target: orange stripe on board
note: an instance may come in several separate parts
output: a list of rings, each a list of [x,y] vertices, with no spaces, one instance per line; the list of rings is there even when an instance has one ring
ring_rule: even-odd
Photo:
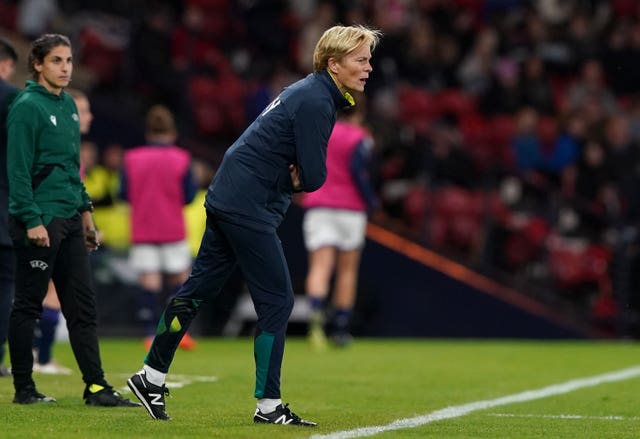
[[[577,330],[590,336],[599,337],[605,337],[605,334],[590,328],[576,327],[578,325],[569,325],[565,317],[542,304],[528,297],[485,276],[479,274],[462,265],[444,257],[396,234],[372,223],[368,223],[366,233],[368,238],[409,258],[445,274],[484,293],[497,298],[535,315],[548,319],[562,326]]]

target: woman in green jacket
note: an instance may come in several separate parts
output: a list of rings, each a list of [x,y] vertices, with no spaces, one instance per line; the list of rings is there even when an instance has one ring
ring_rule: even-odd
[[[9,346],[15,392],[14,403],[26,404],[56,401],[37,391],[32,376],[33,361],[32,350],[34,326],[41,313],[49,279],[53,279],[57,289],[62,311],[67,321],[71,346],[86,385],[83,397],[88,405],[107,406],[132,406],[137,405],[122,397],[106,382],[102,368],[96,331],[97,316],[95,294],[92,284],[88,253],[99,246],[91,213],[91,202],[80,179],[79,166],[80,127],[77,108],[72,98],[62,90],[70,83],[73,67],[70,40],[64,35],[46,34],[33,41],[28,63],[33,78],[17,96],[10,107],[7,124],[10,232],[16,256],[16,274],[15,297],[9,325]]]

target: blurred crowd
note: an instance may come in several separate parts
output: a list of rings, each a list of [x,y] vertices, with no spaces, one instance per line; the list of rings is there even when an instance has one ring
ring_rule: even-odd
[[[231,142],[286,84],[311,72],[312,46],[322,32],[335,23],[366,23],[382,30],[385,36],[373,56],[374,71],[367,85],[368,123],[375,139],[378,159],[374,175],[383,208],[373,218],[393,230],[553,304],[574,303],[605,329],[621,335],[637,335],[640,297],[638,221],[640,206],[640,3],[633,0],[268,0],[106,1],[44,0],[0,1],[0,26],[27,39],[49,30],[65,33],[73,39],[78,66],[86,73],[77,77],[90,97],[96,118],[91,138],[102,166],[117,171],[117,153],[141,142],[144,112],[153,104],[165,104],[176,114],[181,141],[203,165],[203,185]],[[112,192],[105,205],[113,205]]]

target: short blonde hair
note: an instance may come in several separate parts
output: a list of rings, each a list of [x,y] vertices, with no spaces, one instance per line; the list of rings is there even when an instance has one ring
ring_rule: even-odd
[[[316,45],[313,57],[313,65],[314,71],[326,70],[328,64],[328,60],[332,57],[339,61],[363,44],[368,44],[373,52],[381,37],[382,33],[378,30],[369,28],[361,25],[343,26],[337,25],[326,30]]]

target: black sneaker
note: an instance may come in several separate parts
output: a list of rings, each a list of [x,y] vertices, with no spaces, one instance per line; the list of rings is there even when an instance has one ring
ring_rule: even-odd
[[[146,378],[146,372],[138,372],[127,380],[127,384],[134,394],[141,402],[153,419],[166,420],[170,420],[171,419],[165,411],[165,395],[169,396],[169,391],[165,385],[159,386],[150,383]]]
[[[85,400],[86,405],[108,407],[139,407],[140,404],[132,401],[121,396],[119,392],[115,391],[111,386],[99,386],[100,388],[95,391],[91,391],[94,385],[86,387],[83,397]]]
[[[295,425],[311,427],[315,427],[317,423],[302,419],[289,410],[288,403],[284,405],[280,404],[272,413],[263,414],[257,407],[254,416],[254,423],[264,423],[288,425]]]
[[[53,397],[49,397],[42,394],[37,391],[34,387],[30,386],[20,390],[16,392],[12,403],[23,404],[46,403],[55,403],[56,401]]]

